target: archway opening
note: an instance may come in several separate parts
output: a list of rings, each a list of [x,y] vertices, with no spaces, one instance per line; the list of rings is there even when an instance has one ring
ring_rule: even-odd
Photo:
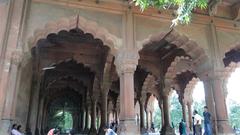
[[[205,99],[204,85],[202,81],[199,81],[197,78],[197,81],[193,82],[195,84],[193,90],[191,91],[193,91],[192,95],[193,103],[193,107],[192,105],[193,110],[197,110],[200,116],[201,115],[202,117],[203,113],[204,109],[203,109],[206,104]]]
[[[172,96],[171,94],[170,105],[170,111],[171,125],[174,129],[175,127],[175,132],[178,133],[179,129],[178,131],[178,126],[179,124],[183,118],[182,106],[181,105],[179,100],[179,96],[176,91],[173,91]]]
[[[230,75],[227,81],[225,92],[226,96],[227,95],[226,99],[229,121],[232,127],[236,133],[239,133],[240,131],[240,116],[239,118],[240,112],[240,97],[239,88],[240,70],[240,50],[239,45],[224,54],[226,55],[225,56],[223,60],[225,67],[225,73],[228,75]]]
[[[228,78],[227,89],[227,96],[226,100],[228,112],[229,117],[229,121],[234,130],[239,130],[240,128],[240,95],[239,89],[240,71],[240,67],[237,67],[234,72],[232,72],[230,77]]]

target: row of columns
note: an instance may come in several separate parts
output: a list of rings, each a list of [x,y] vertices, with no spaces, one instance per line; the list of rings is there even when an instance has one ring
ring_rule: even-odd
[[[134,134],[139,133],[138,129],[135,123],[134,100],[134,88],[133,75],[135,70],[136,64],[131,63],[130,62],[125,64],[126,60],[125,58],[123,63],[121,69],[119,69],[120,81],[120,121],[119,134]],[[214,132],[217,134],[232,134],[232,130],[229,125],[224,92],[223,86],[225,81],[220,77],[212,78],[208,77],[204,82],[205,92],[206,98],[206,102],[213,117]],[[164,122],[163,131],[171,132],[172,130],[170,125],[169,110],[169,99],[168,95],[162,95],[162,106],[159,107],[163,109],[163,118]],[[12,91],[8,91],[9,95],[10,94],[7,99],[6,105],[3,112],[8,120],[12,118],[11,114],[13,113],[12,106],[10,106],[7,103],[15,101],[11,98],[8,98],[14,96],[13,91],[15,92],[15,87],[12,87]],[[107,95],[103,95],[101,101],[103,102],[101,112],[102,112],[101,119],[101,127],[107,124]],[[96,116],[96,99],[92,102],[91,117],[92,115],[91,126],[90,131],[95,132],[97,131],[95,122]],[[191,116],[192,112],[191,108],[191,104],[187,104],[188,107],[189,125],[191,125]],[[17,75],[18,67],[17,65],[15,69],[14,64],[13,63],[11,70],[11,74]],[[142,117],[144,113],[143,108],[143,103],[140,103],[141,110],[140,115]],[[184,114],[184,119],[187,120],[186,113],[186,109],[184,104],[183,110]],[[89,119],[85,116],[85,125],[88,125]],[[10,80],[18,77],[15,76],[10,76]],[[144,127],[142,119],[140,125],[142,129],[143,125]],[[86,115],[87,117],[88,109],[86,109]],[[12,82],[16,82],[16,80],[12,80]],[[16,85],[10,85],[12,86],[17,86]],[[8,125],[12,123],[6,124]],[[5,119],[1,120],[4,121]]]

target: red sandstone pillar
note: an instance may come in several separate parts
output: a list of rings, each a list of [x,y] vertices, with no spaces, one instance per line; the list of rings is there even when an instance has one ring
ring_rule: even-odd
[[[216,114],[217,120],[218,133],[219,135],[223,135],[227,134],[228,135],[233,134],[233,131],[229,124],[228,120],[228,116],[226,104],[224,92],[224,88],[223,90],[224,84],[223,79],[221,77],[217,77],[213,79],[213,92],[215,103]]]
[[[144,130],[145,129],[144,122],[144,105],[142,101],[140,103],[140,126],[141,130]]]
[[[85,111],[85,126],[84,133],[88,133],[89,129],[89,109],[87,104],[86,102]]]
[[[192,124],[193,126],[192,119],[192,103],[188,103],[187,105],[188,109],[188,115],[189,127],[192,132]]]
[[[161,120],[162,124],[161,124],[163,127],[164,123],[164,114],[163,110],[162,99],[158,99],[162,101],[158,101],[159,106],[161,113]],[[159,128],[160,128],[160,127],[159,126]]]
[[[174,130],[171,126],[170,121],[169,104],[169,95],[164,93],[162,96],[163,100],[163,108],[164,124],[162,128],[162,133],[165,135],[174,135],[175,133],[174,134]]]
[[[92,99],[91,104],[91,126],[89,135],[96,135],[97,134],[96,125],[96,107],[97,101],[94,99]]]
[[[101,116],[101,122],[100,126],[99,135],[105,135],[105,132],[103,130],[104,126],[106,126],[108,122],[106,121],[108,121],[107,118],[108,117],[107,114],[108,114],[107,107],[107,98],[108,94],[107,96],[108,93],[104,91],[103,93],[102,91],[101,98],[101,112],[100,110]],[[113,115],[114,117],[114,113],[113,111]]]
[[[182,114],[183,114],[183,119],[186,123],[189,123],[187,121],[186,105],[184,101],[181,102],[181,105],[182,105]],[[188,124],[187,125],[188,125]]]
[[[8,130],[11,126],[13,123],[15,119],[15,111],[17,99],[17,92],[18,94],[17,87],[17,81],[19,78],[20,74],[19,70],[20,66],[21,58],[20,56],[15,56],[17,57],[12,57],[11,61],[11,65],[9,73],[9,77],[7,81],[7,86],[6,93],[5,97],[6,96],[3,108],[2,116],[0,120],[0,134],[3,135],[9,135]]]
[[[121,135],[139,135],[140,133],[135,122],[135,118],[134,101],[134,74],[138,61],[138,57],[139,59],[138,53],[132,50],[120,50],[122,51],[118,53],[116,60],[116,65],[117,69],[120,79],[120,120],[118,134]]]
[[[212,80],[208,78],[209,79],[206,79],[202,82],[204,83],[205,97],[206,104],[208,107],[209,112],[210,112],[212,117],[212,121],[213,133],[216,134],[218,133],[216,116],[215,103],[213,93],[213,89],[212,85],[213,81]]]

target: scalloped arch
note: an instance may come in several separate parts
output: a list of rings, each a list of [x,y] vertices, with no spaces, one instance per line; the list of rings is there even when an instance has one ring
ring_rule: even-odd
[[[204,62],[208,57],[205,52],[204,49],[199,46],[195,41],[191,40],[186,36],[185,35],[181,35],[175,30],[173,30],[167,33],[163,32],[152,35],[151,35],[146,39],[138,43],[138,51],[139,51],[146,45],[155,41],[158,41],[164,38],[165,38],[165,40],[172,44],[176,45],[177,47],[182,49],[192,58],[194,63],[197,64]]]
[[[76,81],[80,83],[82,82],[86,87],[88,85],[84,83],[86,82],[84,82],[80,79],[75,76],[71,75],[65,75],[60,77],[59,77],[55,79],[50,82],[49,83],[46,88],[47,89],[52,85],[58,81],[62,80],[63,79],[71,77],[74,81]]]
[[[177,74],[187,71],[187,70],[192,72],[194,71],[193,67],[191,63],[192,61],[189,57],[185,57],[181,56],[182,57],[177,56],[168,68],[168,69],[165,75],[167,79],[171,80],[170,81],[170,85],[172,83]]]
[[[240,62],[235,63],[237,62],[232,62],[228,65],[230,66],[225,67],[224,70],[224,78],[227,78],[228,79],[234,71],[238,68],[240,68]]]
[[[157,90],[156,86],[155,82],[156,83],[155,77],[154,76],[149,74],[145,79],[145,80],[142,87],[142,95],[145,93],[151,93],[157,97],[158,100],[160,96]]]
[[[232,50],[233,49],[239,49],[240,51],[240,41],[237,42],[233,44],[228,45],[227,44],[228,48],[224,50],[224,54]]]
[[[116,52],[121,45],[121,40],[119,39],[114,35],[110,33],[109,32],[109,31],[104,28],[100,27],[97,23],[86,19],[80,16],[79,16],[78,27],[86,33],[90,33],[95,37],[93,38],[98,38],[102,40],[104,44],[110,48],[113,55],[115,56]],[[62,18],[58,20],[50,22],[47,23],[43,28],[35,30],[33,35],[30,37],[28,39],[29,48],[30,48],[34,47],[39,39],[46,38],[48,34],[53,33],[57,33],[62,30],[69,30],[75,28],[76,28],[77,19],[78,17],[76,16],[71,16],[73,17],[68,17]]]

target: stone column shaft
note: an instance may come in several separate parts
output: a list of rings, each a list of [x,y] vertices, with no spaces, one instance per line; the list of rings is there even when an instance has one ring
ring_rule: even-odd
[[[161,97],[163,97],[163,108],[164,124],[162,128],[162,134],[165,135],[173,135],[175,134],[173,128],[171,127],[170,120],[169,105],[169,96],[166,94],[165,94]]]
[[[16,62],[15,64],[11,64],[11,67],[9,79],[7,83],[7,87],[6,94],[5,102],[3,108],[2,116],[0,122],[0,134],[2,135],[6,135],[8,134],[8,130],[11,126],[14,123],[12,123],[15,118],[15,109],[17,94],[16,86],[17,84],[17,80],[19,75],[19,71],[18,71],[19,66]]]
[[[216,114],[217,120],[218,134],[229,134],[233,133],[233,131],[229,124],[228,120],[228,116],[226,104],[224,92],[223,87],[224,84],[222,79],[219,79],[217,78],[213,80],[213,92],[215,103]]]
[[[193,127],[192,118],[192,105],[188,103],[187,105],[188,109],[188,118],[189,122],[187,123],[189,123],[189,127],[192,132],[192,125]]]
[[[183,115],[183,119],[187,124],[187,118],[186,105],[185,103],[182,103],[182,111]]]
[[[141,101],[140,104],[140,127],[141,129],[145,128],[144,123],[144,105]]]
[[[85,115],[85,131],[89,130],[89,126],[88,128],[89,124],[89,112],[87,104],[85,107],[85,112],[86,110]]]
[[[212,119],[213,133],[216,134],[218,133],[216,116],[215,103],[213,93],[212,81],[208,79],[209,80],[205,80],[204,82],[205,98],[206,104],[208,107],[209,112],[211,113]]]
[[[97,104],[96,100],[93,99],[91,102],[91,122],[90,135],[96,135],[97,131],[96,126],[96,104]]]
[[[169,101],[168,96],[164,95],[163,98],[163,106],[164,120],[164,126],[170,126],[170,121],[169,106]]]
[[[118,134],[123,135],[136,135],[140,134],[140,133],[135,122],[135,118],[134,101],[134,71],[136,70],[136,66],[138,62],[139,57],[138,53],[134,50],[130,50],[126,49],[127,50],[121,50],[117,56],[116,61],[117,68],[118,74],[120,78],[120,123],[119,127]]]
[[[107,110],[107,93],[104,93],[102,96],[102,100],[101,101],[102,105],[101,106],[101,123],[100,127],[105,127],[103,126],[107,125],[107,113],[108,115]]]

